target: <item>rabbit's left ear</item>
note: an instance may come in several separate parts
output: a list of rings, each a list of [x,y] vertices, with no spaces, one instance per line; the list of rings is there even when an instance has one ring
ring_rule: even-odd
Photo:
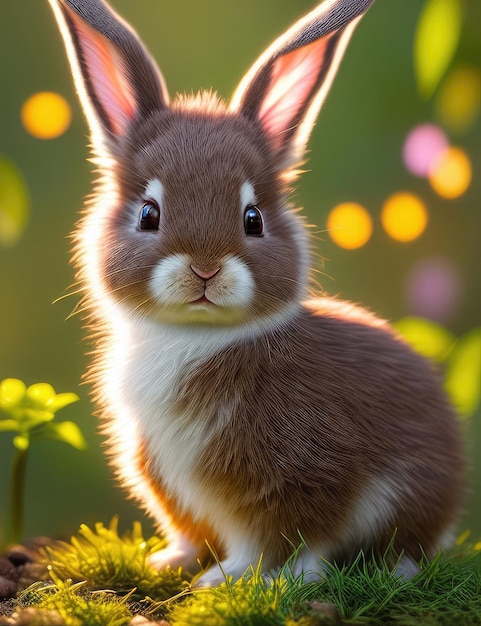
[[[231,109],[253,119],[259,120],[267,135],[274,150],[280,154],[281,161],[287,168],[296,164],[302,159],[306,144],[318,113],[332,82],[350,37],[359,20],[374,0],[327,0],[296,23],[283,35],[272,44],[245,75],[232,99]]]
[[[94,146],[112,149],[118,140],[124,136],[131,122],[148,117],[152,112],[167,107],[169,99],[161,73],[136,34],[103,0],[49,0],[62,33],[78,93],[93,134]]]

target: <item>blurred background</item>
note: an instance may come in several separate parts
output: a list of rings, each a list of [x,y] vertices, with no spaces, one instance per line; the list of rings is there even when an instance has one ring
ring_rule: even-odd
[[[439,362],[446,372],[446,384],[458,407],[466,434],[471,464],[466,513],[460,524],[460,532],[470,527],[474,541],[481,540],[481,417],[479,406],[481,359],[481,203],[481,36],[481,3],[477,0],[412,0],[403,3],[378,0],[356,31],[310,141],[311,157],[294,199],[316,227],[318,281],[326,292],[360,303],[396,323],[416,346]],[[88,451],[79,451],[59,442],[42,441],[32,447],[27,469],[25,535],[70,536],[81,523],[106,522],[119,512],[123,528],[140,518],[149,530],[151,525],[116,485],[105,459],[86,385],[81,384],[87,361],[80,316],[71,314],[79,298],[74,295],[61,299],[75,279],[69,263],[69,236],[92,180],[87,147],[87,128],[72,86],[63,46],[47,1],[2,2],[0,26],[0,378],[17,377],[29,384],[47,380],[59,392],[78,392],[81,401],[64,409],[57,418],[77,421],[88,441]],[[206,4],[191,0],[112,0],[112,5],[136,28],[161,67],[172,94],[212,87],[228,99],[243,74],[270,42],[316,4],[311,0],[211,0]],[[13,452],[11,433],[0,432],[0,544],[4,539],[8,513],[8,481]]]

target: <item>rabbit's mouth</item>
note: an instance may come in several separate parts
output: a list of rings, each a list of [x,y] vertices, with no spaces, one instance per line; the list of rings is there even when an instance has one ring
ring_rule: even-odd
[[[205,294],[204,295],[197,299],[190,302],[189,304],[192,305],[205,304],[214,306],[218,306],[216,304],[207,298]]]

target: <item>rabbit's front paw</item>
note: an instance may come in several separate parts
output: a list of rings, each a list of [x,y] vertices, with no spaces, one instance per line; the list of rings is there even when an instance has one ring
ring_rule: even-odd
[[[418,564],[410,557],[404,554],[397,564],[393,572],[397,576],[404,580],[408,580],[419,574],[420,568]]]
[[[193,583],[193,587],[215,587],[228,580],[232,580],[235,582],[248,572],[251,563],[255,563],[255,558],[249,560],[229,558],[209,568],[196,579]]]
[[[198,548],[185,539],[180,539],[174,542],[166,548],[153,553],[147,559],[150,566],[159,571],[168,567],[175,568],[181,567],[190,571],[197,569]]]
[[[229,578],[228,575],[223,572],[217,564],[207,570],[201,575],[193,582],[193,587],[200,588],[204,588],[215,587],[226,581]]]

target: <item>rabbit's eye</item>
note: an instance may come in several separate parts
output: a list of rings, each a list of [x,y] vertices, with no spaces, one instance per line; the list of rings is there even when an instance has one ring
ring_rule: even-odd
[[[140,221],[139,225],[141,230],[146,230],[150,231],[154,230],[158,230],[159,226],[160,218],[160,211],[158,205],[153,201],[146,201],[143,205],[140,215]]]
[[[263,235],[264,225],[262,214],[259,208],[255,205],[248,205],[244,213],[244,227],[246,235],[255,236],[259,237]]]

